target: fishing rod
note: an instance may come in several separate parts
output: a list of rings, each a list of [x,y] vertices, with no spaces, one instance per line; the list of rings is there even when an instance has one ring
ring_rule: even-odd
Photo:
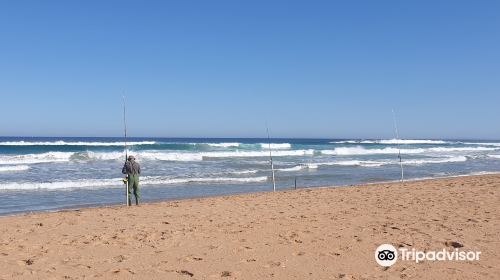
[[[275,172],[273,162],[271,147],[271,144],[269,130],[267,123],[266,122],[266,127],[268,139],[269,151],[270,157],[270,161],[272,173],[273,191],[274,192],[276,191],[275,176]]]
[[[125,96],[121,96],[123,97],[123,113],[124,133],[124,139],[125,159],[125,163],[127,160],[128,156],[127,137],[127,133],[126,114],[126,103]],[[128,174],[126,174],[126,176],[123,181],[126,186],[126,205],[129,206],[130,206],[129,190],[128,181]]]
[[[404,182],[404,171],[402,162],[401,151],[399,140],[399,136],[397,124],[396,117],[394,109],[392,109],[393,119],[395,131],[396,140],[398,151],[398,156],[400,165],[401,173],[401,182]]]

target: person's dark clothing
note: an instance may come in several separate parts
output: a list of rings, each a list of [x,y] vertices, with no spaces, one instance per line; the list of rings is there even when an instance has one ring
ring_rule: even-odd
[[[124,165],[122,172],[123,174],[132,175],[141,174],[141,171],[139,163],[138,163],[134,160],[128,160]]]
[[[140,165],[133,159],[128,159],[130,160],[126,161],[122,169],[122,174],[127,174],[127,178],[128,190],[129,196],[128,205],[131,205],[131,193],[133,189],[133,192],[135,197],[136,205],[140,204],[139,203],[140,196],[139,181],[139,176],[141,173]]]

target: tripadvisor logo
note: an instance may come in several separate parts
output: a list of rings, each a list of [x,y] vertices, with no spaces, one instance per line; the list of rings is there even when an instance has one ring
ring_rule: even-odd
[[[381,244],[375,251],[375,258],[378,264],[382,266],[387,267],[392,266],[397,260],[397,251],[395,247],[389,244]]]
[[[378,264],[385,267],[392,266],[398,259],[398,254],[401,261],[411,261],[417,263],[424,261],[479,261],[481,252],[479,251],[461,251],[458,249],[451,251],[444,249],[437,251],[421,251],[414,248],[410,250],[406,248],[400,248],[399,251],[393,246],[390,244],[381,244],[375,251],[375,259]]]

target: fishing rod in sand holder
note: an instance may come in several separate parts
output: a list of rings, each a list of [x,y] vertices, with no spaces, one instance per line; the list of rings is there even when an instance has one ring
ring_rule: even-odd
[[[275,172],[273,162],[271,147],[271,144],[269,130],[267,123],[266,122],[266,127],[268,139],[269,151],[270,157],[270,161],[272,174],[273,192],[277,191],[276,190],[275,177]]]
[[[392,109],[393,120],[394,124],[396,141],[398,150],[398,156],[400,165],[401,173],[401,182],[405,181],[404,180],[404,171],[402,162],[401,151],[399,140],[399,136],[398,129],[397,125],[396,116],[394,109]]]
[[[123,114],[124,134],[124,141],[125,159],[125,163],[127,160],[128,156],[127,137],[127,133],[126,114],[126,103],[125,96],[123,96]],[[123,180],[124,183],[126,187],[126,205],[129,206],[130,206],[129,202],[130,200],[129,199],[128,174],[124,175],[126,176]]]

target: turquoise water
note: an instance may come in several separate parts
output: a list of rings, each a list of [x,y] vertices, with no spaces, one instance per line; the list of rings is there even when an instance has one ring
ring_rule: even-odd
[[[500,172],[500,141],[454,140],[393,140],[271,139],[271,147],[276,173],[276,184],[278,189],[292,188],[297,180],[298,188],[331,185],[335,186],[397,180],[401,177],[398,154],[401,153],[406,179],[428,178]],[[121,169],[125,157],[122,138],[34,138],[0,137],[0,215],[20,212],[53,210],[71,207],[118,204],[124,202],[124,187],[121,181]],[[143,201],[206,196],[272,190],[271,174],[269,158],[269,144],[267,139],[209,139],[131,138],[129,142],[129,154],[135,155],[143,170],[142,179]]]

